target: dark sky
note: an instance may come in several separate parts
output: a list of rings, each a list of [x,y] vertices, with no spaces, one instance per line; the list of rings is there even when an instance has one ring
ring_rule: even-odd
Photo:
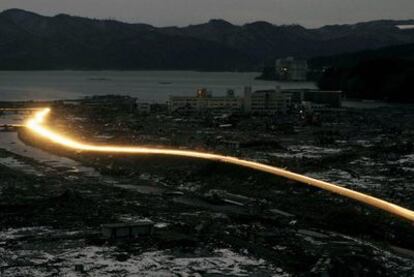
[[[221,18],[237,24],[261,20],[265,20],[277,24],[286,24],[297,23],[309,27],[315,27],[328,24],[334,24],[351,23],[376,19],[414,19],[414,0],[0,0],[0,10],[12,8],[20,8],[48,15],[53,15],[61,13],[99,18],[110,18],[124,21],[148,23],[158,26],[175,25],[184,25],[205,22],[212,18]]]

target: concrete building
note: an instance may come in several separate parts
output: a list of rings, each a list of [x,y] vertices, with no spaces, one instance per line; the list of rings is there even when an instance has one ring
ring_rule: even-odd
[[[234,95],[234,91],[230,90],[228,91],[226,96],[218,96],[214,97],[205,89],[198,89],[195,96],[169,96],[169,112],[176,112],[180,111],[185,112],[200,112],[208,110],[216,110],[237,111],[241,111],[243,104],[243,99]]]
[[[289,81],[306,81],[308,72],[308,65],[306,60],[299,59],[295,59],[292,57],[287,57],[289,58],[277,59],[275,65],[276,71],[276,76],[278,80]]]
[[[123,238],[125,239],[136,238],[142,236],[150,236],[153,232],[153,228],[154,224],[152,221],[144,220],[139,222],[131,223],[126,223],[106,224],[102,225],[101,232],[102,237],[106,239],[119,239]]]
[[[268,114],[287,113],[291,105],[291,95],[283,93],[279,88],[271,90],[264,90],[252,91],[251,87],[245,87],[244,93],[244,97],[239,97],[235,95],[233,90],[229,90],[225,96],[214,97],[204,89],[198,90],[196,96],[170,96],[169,101],[169,112],[196,112],[220,110],[228,112],[235,111],[257,114]]]
[[[197,90],[196,96],[170,96],[169,104],[169,112],[186,112],[221,111],[230,112],[235,111],[244,112],[248,114],[264,114],[269,115],[286,113],[294,106],[302,105],[305,101],[315,105],[323,105],[330,108],[337,108],[341,107],[342,99],[342,91],[324,91],[309,89],[287,89],[283,90],[278,87],[274,89],[269,89],[253,91],[251,87],[244,87],[244,97],[239,97],[235,95],[233,90],[229,90],[226,96],[213,97],[207,90],[203,89]]]
[[[291,104],[291,96],[287,94],[281,92],[280,87],[273,90],[260,90],[252,92],[251,87],[246,87],[244,94],[244,110],[246,113],[261,114],[268,114],[287,113],[288,110]]]
[[[149,103],[141,102],[137,102],[136,105],[137,112],[141,114],[149,114],[151,111],[151,105]]]
[[[327,106],[336,108],[341,107],[343,95],[342,91],[326,91],[307,89],[289,89],[287,90],[282,90],[282,92],[291,96],[292,104],[300,104],[303,102],[310,102],[316,104],[322,104]]]

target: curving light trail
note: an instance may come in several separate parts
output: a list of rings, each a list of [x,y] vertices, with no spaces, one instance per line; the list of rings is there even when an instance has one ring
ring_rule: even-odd
[[[256,162],[244,160],[235,157],[192,151],[188,151],[169,149],[146,148],[137,146],[133,147],[123,146],[101,146],[83,143],[65,136],[59,134],[44,126],[44,120],[50,111],[49,107],[37,112],[34,117],[27,122],[25,126],[34,133],[39,136],[49,140],[54,143],[70,149],[94,152],[120,153],[137,154],[153,154],[177,156],[197,158],[202,159],[232,164],[264,172],[283,177],[325,190],[342,196],[350,198],[373,207],[381,209],[389,213],[414,222],[414,211],[407,209],[381,199],[374,197],[336,185],[288,171],[280,168],[267,165]]]

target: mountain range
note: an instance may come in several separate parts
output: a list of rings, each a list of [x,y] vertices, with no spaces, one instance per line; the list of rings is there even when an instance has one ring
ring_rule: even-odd
[[[206,23],[184,27],[156,27],[146,24],[133,24],[110,20],[99,20],[60,14],[52,17],[39,15],[31,12],[17,9],[11,9],[0,12],[0,70],[57,70],[61,69],[86,70],[92,69],[147,70],[203,70],[234,71],[257,70],[264,65],[272,63],[275,58],[289,56],[308,58],[333,55],[390,46],[414,43],[414,29],[400,29],[398,25],[414,25],[414,20],[395,21],[391,20],[384,20],[345,25],[334,25],[313,29],[308,29],[298,25],[275,25],[265,22],[256,22],[238,26],[222,20],[212,20]]]

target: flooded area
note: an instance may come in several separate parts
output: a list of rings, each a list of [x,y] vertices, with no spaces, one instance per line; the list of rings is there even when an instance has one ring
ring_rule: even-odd
[[[47,170],[51,170],[69,173],[80,173],[87,176],[96,177],[100,175],[92,168],[86,167],[75,161],[74,160],[59,156],[25,144],[19,138],[17,132],[2,131],[0,134],[0,148],[16,155],[13,157],[4,157],[0,159],[0,164],[4,165],[8,167],[23,171],[29,174],[41,175],[41,173],[30,165],[18,158],[19,156],[30,159],[40,164]],[[0,115],[0,125],[7,124],[22,124],[26,120],[27,115],[8,113]]]
[[[25,172],[25,173],[39,176],[43,176],[43,173],[40,172],[32,166],[21,161],[13,157],[1,157],[0,160],[0,164],[10,168]]]

